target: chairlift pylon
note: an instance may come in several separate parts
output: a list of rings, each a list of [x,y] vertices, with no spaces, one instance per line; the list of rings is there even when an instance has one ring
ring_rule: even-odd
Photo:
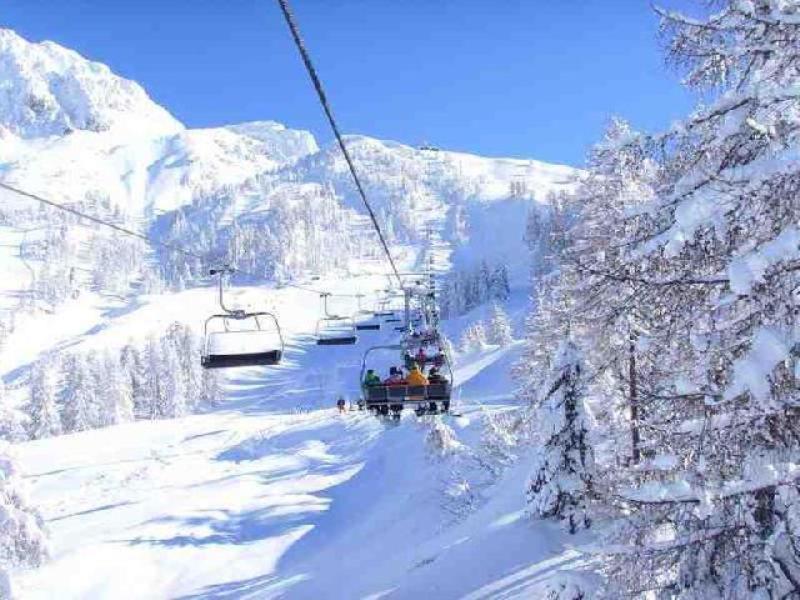
[[[201,359],[201,366],[208,369],[219,368],[229,368],[249,366],[271,366],[280,363],[285,348],[279,321],[274,314],[264,311],[251,312],[240,309],[229,309],[224,302],[223,276],[235,272],[230,266],[219,269],[211,269],[209,274],[219,276],[219,302],[222,312],[208,317],[204,325],[204,338]],[[231,322],[242,324],[252,323],[249,328],[239,329],[231,329]],[[272,331],[265,328],[262,319],[271,321],[273,325]],[[223,331],[213,331],[213,323],[222,323]]]

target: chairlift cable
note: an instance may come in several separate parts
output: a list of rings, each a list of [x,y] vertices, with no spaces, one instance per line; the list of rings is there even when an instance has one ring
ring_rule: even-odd
[[[288,0],[278,0],[282,12],[291,33],[292,37],[315,89],[320,102],[342,152],[359,194],[365,206],[393,272],[401,288],[403,284],[398,268],[395,263],[374,212],[368,200],[352,159],[346,147],[321,82],[302,39],[294,16],[288,4]]]
[[[0,181],[0,187],[6,190],[39,202],[81,218],[112,229],[120,233],[143,240],[153,245],[176,251],[186,256],[206,261],[208,258],[184,249],[180,245],[168,242],[161,242],[153,240],[144,234],[132,230],[97,217],[89,215],[71,207],[49,200],[43,197],[17,188]]]

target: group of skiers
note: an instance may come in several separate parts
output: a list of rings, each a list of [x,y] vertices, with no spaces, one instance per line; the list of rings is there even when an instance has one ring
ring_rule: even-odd
[[[426,375],[418,364],[414,363],[406,375],[402,367],[390,367],[389,375],[386,379],[382,380],[378,374],[372,368],[366,372],[363,384],[368,387],[375,386],[426,386],[432,384],[445,384],[450,382],[440,372],[436,366],[431,366]],[[347,407],[346,399],[340,396],[337,400],[337,407],[340,412],[345,412]],[[449,401],[445,401],[445,410],[449,409]]]
[[[432,366],[429,370],[427,376],[416,362],[414,362],[406,375],[402,367],[391,367],[387,378],[382,381],[378,374],[372,369],[367,370],[364,380],[364,385],[368,387],[384,385],[389,386],[401,385],[420,386],[425,386],[431,384],[439,384],[448,383],[448,380],[440,374],[439,370],[436,366]]]
[[[379,386],[424,386],[450,383],[440,372],[437,366],[431,366],[426,376],[419,364],[414,362],[406,374],[402,367],[391,367],[387,378],[382,380],[374,370],[370,369],[366,372],[363,383],[366,387]],[[397,417],[402,409],[401,403],[379,407],[386,415],[390,409]],[[443,401],[443,411],[448,412],[450,403],[449,399]],[[436,412],[436,402],[431,400],[429,408],[431,412]],[[417,410],[424,412],[424,407]]]

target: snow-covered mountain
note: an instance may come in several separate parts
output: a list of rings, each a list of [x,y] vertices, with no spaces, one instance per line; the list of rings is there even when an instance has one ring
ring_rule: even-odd
[[[188,130],[163,108],[154,103],[137,83],[116,76],[104,65],[90,61],[52,42],[30,43],[9,30],[0,30],[0,141],[0,167],[4,180],[65,202],[80,202],[88,197],[105,198],[129,214],[150,216],[189,203],[194,197],[211,194],[227,186],[237,185],[254,175],[290,163],[317,150],[315,139],[306,132],[289,130],[271,121],[200,130]]]
[[[9,30],[0,30],[0,123],[4,143],[0,144],[0,180],[60,202],[72,204],[208,256],[208,261],[229,260],[260,276],[282,280],[349,267],[352,260],[378,259],[375,240],[338,148],[332,143],[319,148],[312,134],[268,121],[197,130],[187,129],[150,99],[139,85],[116,76],[106,67],[50,42],[30,43]],[[432,231],[441,249],[440,267],[474,268],[481,261],[507,265],[516,284],[527,283],[527,262],[523,239],[527,212],[544,207],[549,193],[570,188],[575,169],[529,160],[488,158],[462,153],[425,149],[353,134],[346,141],[396,254],[412,267],[426,245],[426,231]],[[131,285],[160,271],[171,285],[204,275],[207,264],[187,263],[182,256],[136,245],[130,240],[79,223],[6,192],[0,205],[3,279],[0,288],[1,317],[10,323],[14,309],[24,304],[57,312],[59,302],[82,293],[132,293]]]
[[[112,131],[129,135],[164,135],[182,130],[183,126],[163,108],[154,103],[138,83],[117,76],[105,65],[87,60],[77,53],[51,42],[31,44],[10,30],[0,28],[0,132],[26,138],[66,135],[75,131]]]
[[[9,30],[0,31],[0,71],[3,81],[0,98],[0,171],[4,180],[64,202],[102,199],[134,218],[147,219],[221,194],[232,199],[237,217],[246,217],[249,211],[264,212],[256,198],[267,195],[259,186],[319,184],[330,187],[341,207],[363,213],[338,148],[331,144],[320,150],[311,133],[289,129],[274,122],[250,123],[212,129],[188,130],[150,99],[138,84],[115,76],[108,68],[50,42],[31,44]],[[426,224],[432,225],[457,246],[469,246],[470,236],[483,241],[486,228],[500,225],[509,230],[502,243],[480,244],[501,259],[519,256],[523,219],[533,200],[544,201],[548,192],[565,188],[574,170],[533,161],[485,158],[461,153],[419,150],[401,144],[376,140],[365,136],[349,136],[347,141],[373,200],[397,241],[412,241]]]
[[[365,558],[381,549],[360,541],[385,537],[389,545],[405,548],[388,567],[361,581],[359,561],[347,563],[340,598],[394,589],[403,597],[438,590],[447,598],[504,583],[510,562],[501,557],[467,578],[438,582],[442,563],[426,568],[439,556],[478,566],[471,556],[486,540],[498,548],[512,540],[532,563],[565,552],[558,539],[549,548],[529,539],[517,516],[519,486],[467,525],[455,513],[479,506],[470,485],[491,486],[480,467],[472,482],[463,473],[475,467],[469,446],[479,450],[484,416],[507,408],[511,396],[507,374],[520,345],[468,354],[457,368],[463,394],[458,405],[481,414],[457,423],[464,441],[448,443],[433,454],[455,452],[458,469],[428,463],[426,439],[448,438],[449,430],[405,420],[394,436],[382,437],[382,426],[362,414],[345,423],[327,411],[331,394],[356,394],[360,356],[368,343],[396,343],[393,332],[362,338],[356,346],[331,354],[316,347],[310,334],[320,314],[318,296],[279,284],[290,279],[342,294],[365,293],[369,304],[385,282],[386,268],[338,147],[318,144],[311,134],[268,121],[190,130],[152,101],[138,84],[118,77],[106,67],[52,43],[30,43],[9,30],[0,30],[0,180],[209,257],[203,262],[84,223],[0,190],[0,379],[0,429],[19,431],[18,410],[35,395],[58,397],[62,420],[67,402],[96,407],[88,422],[63,426],[68,435],[24,443],[20,454],[55,540],[52,562],[24,579],[29,597],[118,597],[127,593],[152,596],[275,597],[292,588],[297,597],[315,597],[340,576],[331,563],[336,552]],[[355,135],[346,139],[401,269],[411,269],[432,254],[439,269],[475,269],[482,261],[507,266],[516,285],[527,284],[525,222],[529,211],[546,210],[548,194],[569,188],[576,172],[569,167],[427,149]],[[170,353],[165,331],[179,332],[182,348],[195,348],[186,331],[200,331],[204,317],[216,310],[216,295],[203,278],[209,263],[230,261],[262,279],[231,291],[235,305],[270,309],[278,313],[287,343],[286,361],[279,369],[256,369],[215,380],[175,381],[190,352]],[[209,387],[220,385],[225,403],[203,416],[129,422],[140,401],[115,394],[126,359],[147,377],[158,371],[179,402],[161,416],[181,417]],[[366,522],[351,534],[324,514],[329,494],[342,494],[334,515],[358,510],[365,494],[382,499]],[[264,493],[251,464],[290,474],[300,485]],[[99,447],[132,470],[108,469],[83,461]],[[308,537],[301,560],[280,558],[305,533],[317,527],[322,538]],[[97,571],[57,590],[53,585],[89,563]],[[510,301],[518,329],[528,294],[521,288]],[[240,523],[196,519],[196,514],[217,509]],[[409,484],[409,499],[398,504],[394,496],[396,481]],[[104,414],[111,397],[127,405],[128,412]],[[337,300],[336,311],[356,311],[353,298]],[[454,338],[470,323],[467,317],[449,325]],[[182,490],[167,503],[157,499],[166,487]],[[233,565],[230,569],[209,568],[203,576],[196,568],[211,563]],[[182,478],[178,473],[209,473],[209,480]],[[130,576],[111,576],[123,561]],[[474,542],[459,548],[459,538],[475,534]],[[175,522],[174,540],[161,524]],[[393,480],[381,476],[388,460]],[[66,464],[49,464],[52,456],[64,457]],[[288,582],[271,589],[272,576]],[[261,515],[264,501],[276,512]],[[250,586],[247,578],[267,578]]]
[[[10,30],[0,30],[0,178],[9,184],[97,214],[208,256],[208,261],[232,261],[265,278],[287,279],[351,267],[351,261],[377,257],[376,245],[338,147],[331,143],[320,148],[311,134],[268,121],[197,130],[188,129],[150,99],[140,85],[117,76],[106,67],[50,42],[30,43]],[[489,158],[443,150],[423,149],[353,134],[346,140],[379,217],[398,256],[412,267],[433,234],[441,250],[440,268],[474,269],[479,261],[507,265],[516,284],[527,283],[527,263],[523,239],[527,212],[541,210],[550,193],[570,188],[574,169],[530,160]],[[0,291],[5,319],[23,299],[30,305],[56,310],[59,302],[83,292],[108,292],[108,273],[114,273],[113,293],[132,293],[131,285],[158,271],[173,285],[204,275],[207,265],[145,247],[102,230],[94,229],[6,192],[1,205],[4,279]]]

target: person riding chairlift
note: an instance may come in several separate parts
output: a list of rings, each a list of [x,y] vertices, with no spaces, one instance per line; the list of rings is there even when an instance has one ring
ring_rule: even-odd
[[[402,373],[399,369],[395,367],[391,367],[389,377],[385,380],[384,380],[383,384],[389,386],[406,385],[407,383],[405,379],[403,378]]]
[[[417,353],[415,359],[418,365],[424,365],[427,359],[427,356],[423,347],[420,347]]]
[[[369,369],[366,373],[364,379],[364,385],[369,387],[381,385],[381,380],[379,376],[375,373],[373,369]]]
[[[403,376],[402,370],[396,367],[391,367],[389,377],[384,382],[383,384],[391,387],[396,386],[404,386],[408,384]],[[399,417],[403,407],[403,403],[395,403],[388,406],[385,405],[381,407],[381,414],[386,415],[390,409],[395,419]]]
[[[408,385],[419,386],[424,386],[428,385],[429,381],[426,377],[422,372],[416,362],[408,374],[407,382],[408,380]]]
[[[429,371],[428,380],[431,385],[442,384],[448,384],[449,382],[446,378],[439,373],[439,369],[434,366]],[[443,412],[449,412],[450,400],[443,400],[442,402]],[[430,402],[430,409],[432,412],[436,410],[436,402]]]
[[[428,382],[431,384],[443,384],[448,383],[448,380],[440,374],[438,368],[434,366],[430,368],[428,376]]]

